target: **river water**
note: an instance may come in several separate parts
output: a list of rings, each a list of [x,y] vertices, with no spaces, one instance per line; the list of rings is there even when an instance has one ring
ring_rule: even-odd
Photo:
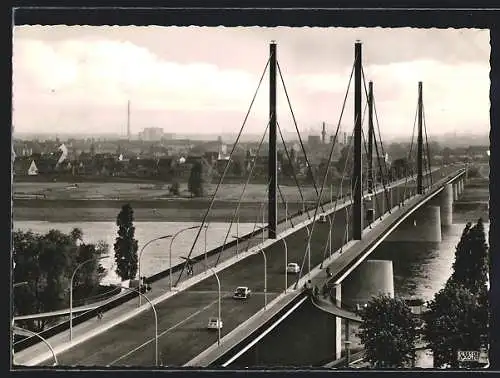
[[[113,244],[117,235],[117,225],[113,222],[55,222],[33,221],[14,221],[14,230],[30,231],[37,233],[46,233],[52,228],[68,234],[73,228],[78,227],[83,231],[83,240],[87,243],[95,243],[102,240],[108,244],[110,257],[103,259],[101,263],[107,270],[107,276],[103,279],[102,284],[116,283],[121,282],[115,272]],[[172,235],[184,229],[191,227],[197,228],[180,232],[172,243],[172,265],[174,266],[185,260],[179,256],[187,256],[198,231],[199,223],[181,222],[134,222],[136,238],[139,242],[139,250],[148,241],[163,235]],[[169,251],[171,239],[154,241],[144,249],[141,261],[141,275],[149,276],[169,268]],[[230,225],[229,223],[214,223],[209,223],[207,228],[206,247],[207,251],[223,244]],[[239,225],[233,224],[226,241],[230,241],[232,236],[240,235],[248,233],[254,229],[255,223],[240,223]],[[205,250],[205,230],[203,229],[200,234],[193,250],[192,256],[203,254]]]

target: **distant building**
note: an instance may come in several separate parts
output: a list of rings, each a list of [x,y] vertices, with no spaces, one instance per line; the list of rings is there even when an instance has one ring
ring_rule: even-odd
[[[142,132],[139,133],[139,139],[143,140],[144,141],[160,141],[164,136],[164,132],[162,128],[144,128]]]
[[[319,146],[321,143],[321,137],[318,135],[309,135],[308,138],[308,144],[310,147]]]

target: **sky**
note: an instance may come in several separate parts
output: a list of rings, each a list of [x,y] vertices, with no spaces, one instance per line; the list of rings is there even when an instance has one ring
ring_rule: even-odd
[[[277,57],[295,119],[300,130],[320,130],[322,121],[327,123],[327,133],[333,133],[339,121],[345,131],[352,131],[354,119],[354,78],[351,83],[343,116],[341,112],[354,60],[354,44],[358,39],[363,45],[362,62],[366,81],[373,81],[375,104],[382,135],[399,137],[412,134],[418,97],[418,81],[422,81],[426,125],[429,135],[457,132],[487,133],[489,129],[489,31],[469,29],[353,28],[176,27],[96,26],[15,26],[13,42],[13,124],[15,132],[46,133],[118,133],[126,136],[127,102],[131,104],[130,128],[134,134],[146,127],[161,127],[166,132],[189,134],[237,133],[241,128],[269,56],[269,43],[274,39],[277,44]],[[269,79],[267,70],[245,126],[244,133],[260,134],[265,130],[268,120]],[[296,127],[278,74],[278,122],[283,130],[292,131]]]

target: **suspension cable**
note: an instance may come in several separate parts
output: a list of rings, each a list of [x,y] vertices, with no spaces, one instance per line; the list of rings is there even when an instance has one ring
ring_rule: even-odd
[[[411,161],[411,156],[413,148],[414,139],[415,133],[416,123],[418,112],[418,104],[417,107],[415,114],[413,128],[410,147],[408,158],[409,165],[412,160]],[[405,185],[403,197],[404,199],[406,196],[406,192],[408,180],[408,175],[405,179]],[[411,174],[413,180],[413,169],[409,168],[411,169]]]
[[[186,262],[182,266],[182,268],[175,283],[175,287],[178,284],[187,265],[189,261],[202,230],[208,216],[213,206],[218,191],[226,175],[231,162],[231,158],[241,137],[242,133],[247,121],[256,98],[269,64],[270,59],[268,59],[265,66],[256,89],[253,96],[249,107],[247,111],[243,122],[229,156],[229,160],[224,169],[223,173],[220,178],[208,207],[202,219],[201,223],[189,252],[187,258]]]
[[[353,75],[356,62],[356,59],[353,64],[347,87],[344,98],[339,119],[334,137],[330,151],[326,169],[320,191],[314,211],[310,232],[308,238],[308,245],[310,245],[315,226],[318,209],[320,206],[324,188],[327,180],[328,173],[332,159],[334,150],[336,143],[340,126],[345,109],[346,104]],[[304,253],[301,268],[297,277],[297,281],[301,277],[303,269],[305,262],[306,253]],[[356,115],[355,123],[357,120],[360,115]],[[325,210],[321,205],[323,213]],[[311,252],[309,247],[309,256]]]
[[[259,211],[256,216],[256,220],[255,222],[251,233],[252,237],[255,236],[257,225],[260,219],[261,211]],[[265,196],[267,195],[271,180],[269,178],[264,195]],[[264,202],[261,202],[259,207],[262,211],[263,212],[264,211],[265,199]],[[266,228],[264,222],[260,228],[260,229],[264,234]],[[247,242],[247,252],[250,247],[250,245],[252,238],[249,238]]]
[[[388,211],[390,215],[391,211],[389,207],[389,198],[388,189],[385,184],[384,175],[380,158],[378,147],[378,142],[376,137],[376,133],[374,131],[375,142],[374,144],[376,152],[381,182],[388,206]],[[372,98],[373,107],[376,118],[377,129],[378,129],[381,148],[384,159],[385,170],[386,176],[388,175],[387,170],[387,164],[385,160],[385,153],[383,147],[378,118],[377,113],[375,101],[375,95],[373,95]],[[365,78],[363,66],[361,66],[362,74],[363,84],[366,96],[368,97],[368,91],[366,85],[366,78]],[[388,184],[390,184],[387,176],[387,178]],[[392,199],[392,191],[391,193],[391,201]]]
[[[353,145],[353,140],[354,128],[353,128],[347,149],[347,153],[343,171],[341,178],[340,185],[341,192],[342,190],[344,180],[347,174],[347,168],[349,160],[351,149]],[[333,208],[331,221],[333,226],[337,212],[337,205],[339,201],[339,199],[343,199],[342,195],[339,197],[337,194],[336,197]],[[325,248],[323,256],[323,260],[325,259],[326,251],[326,245]],[[352,198],[352,196],[350,193],[350,197]]]
[[[259,155],[261,148],[269,127],[271,121],[269,121],[265,129],[259,144],[257,148],[256,156],[253,162],[249,173],[248,174],[247,179],[243,187],[243,189],[238,200],[237,206],[234,212],[224,239],[223,243],[220,248],[220,251],[217,258],[214,266],[218,265],[220,258],[225,246],[235,219],[236,219],[237,215],[239,212],[242,200],[247,187],[252,177],[253,172],[257,162],[257,158]]]
[[[375,193],[371,193],[371,196],[375,199],[374,204],[375,204],[375,208],[378,209],[380,208],[377,196],[375,191]],[[363,144],[365,148],[365,152],[367,156],[368,154],[365,136],[364,131],[365,130],[361,129],[362,133]],[[364,199],[368,196],[370,196],[370,194],[367,189],[366,191],[366,195],[363,195],[363,199]],[[371,222],[369,226],[371,229]]]
[[[311,176],[312,182],[317,196],[319,195],[317,187],[315,178],[313,173],[311,164],[309,163],[309,159],[307,158],[307,154],[302,140],[295,116],[284,80],[280,66],[279,62],[277,62],[278,71],[279,73],[284,90],[292,117],[298,136],[302,151],[303,151],[307,166],[308,166],[308,170]],[[323,206],[321,204],[322,211],[325,211]],[[353,70],[354,72],[354,65]],[[352,78],[352,72],[351,75]]]
[[[301,198],[302,204],[305,204],[305,200],[302,192],[301,187],[297,178],[295,170],[294,165],[291,160],[291,158],[287,148],[286,145],[279,123],[277,123],[278,129],[280,136],[281,139],[284,146],[284,149],[291,166],[293,177],[299,192]],[[309,211],[306,210],[307,216],[309,220],[310,218]]]
[[[430,156],[430,152],[429,148],[427,130],[426,125],[425,112],[425,108],[423,104],[422,105],[423,117],[426,142],[427,157],[429,177],[430,177],[430,185],[432,188],[433,183],[431,165]]]
[[[286,203],[287,203],[281,189],[281,187],[278,183],[277,186],[282,202],[285,206],[285,219],[287,219],[289,220],[292,227],[294,227],[294,225],[292,219],[287,217],[288,211],[287,207]]]

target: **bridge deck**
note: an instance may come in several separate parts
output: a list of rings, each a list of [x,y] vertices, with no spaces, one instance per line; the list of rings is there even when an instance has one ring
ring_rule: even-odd
[[[154,284],[152,296],[156,296],[155,302],[159,317],[160,351],[163,364],[174,365],[182,365],[206,349],[216,341],[216,334],[206,329],[208,318],[216,314],[216,282],[214,278],[203,274],[202,266],[194,266],[197,276],[182,282],[179,289],[188,288],[178,293],[166,292],[168,288],[168,279]],[[63,339],[67,339],[67,335],[63,335],[56,348],[62,365],[105,365],[152,366],[154,362],[154,324],[147,305],[137,310],[132,302],[128,304],[128,310],[121,306],[110,311],[100,323],[92,322],[82,325],[81,337],[87,340],[71,348],[67,343],[63,345]],[[254,254],[259,250],[262,238],[256,237],[250,243],[258,246],[234,257],[235,247],[229,248],[224,252],[227,260],[218,266],[223,292],[231,292],[236,286],[248,284],[256,294],[246,302],[235,301],[224,294],[222,310],[224,325],[222,336],[227,334],[260,310],[263,305],[263,269],[262,256]],[[274,240],[266,240],[262,245],[267,248],[268,268],[268,300],[275,298],[284,290],[284,276],[285,264],[282,245]],[[289,247],[288,260],[300,262],[303,256],[305,233],[299,231],[300,226],[291,231],[286,229],[287,225],[281,224],[279,231],[286,234]],[[323,248],[328,231],[328,224],[317,224],[311,246],[311,257],[312,267],[323,261]],[[16,363],[28,365],[37,364],[50,358],[50,353],[43,353],[43,346],[38,345],[16,354]],[[335,249],[339,248],[343,241],[342,237],[334,239]],[[307,214],[296,217],[295,221],[307,221]],[[208,259],[209,264],[213,264],[215,256]],[[234,264],[244,258],[245,263]]]

